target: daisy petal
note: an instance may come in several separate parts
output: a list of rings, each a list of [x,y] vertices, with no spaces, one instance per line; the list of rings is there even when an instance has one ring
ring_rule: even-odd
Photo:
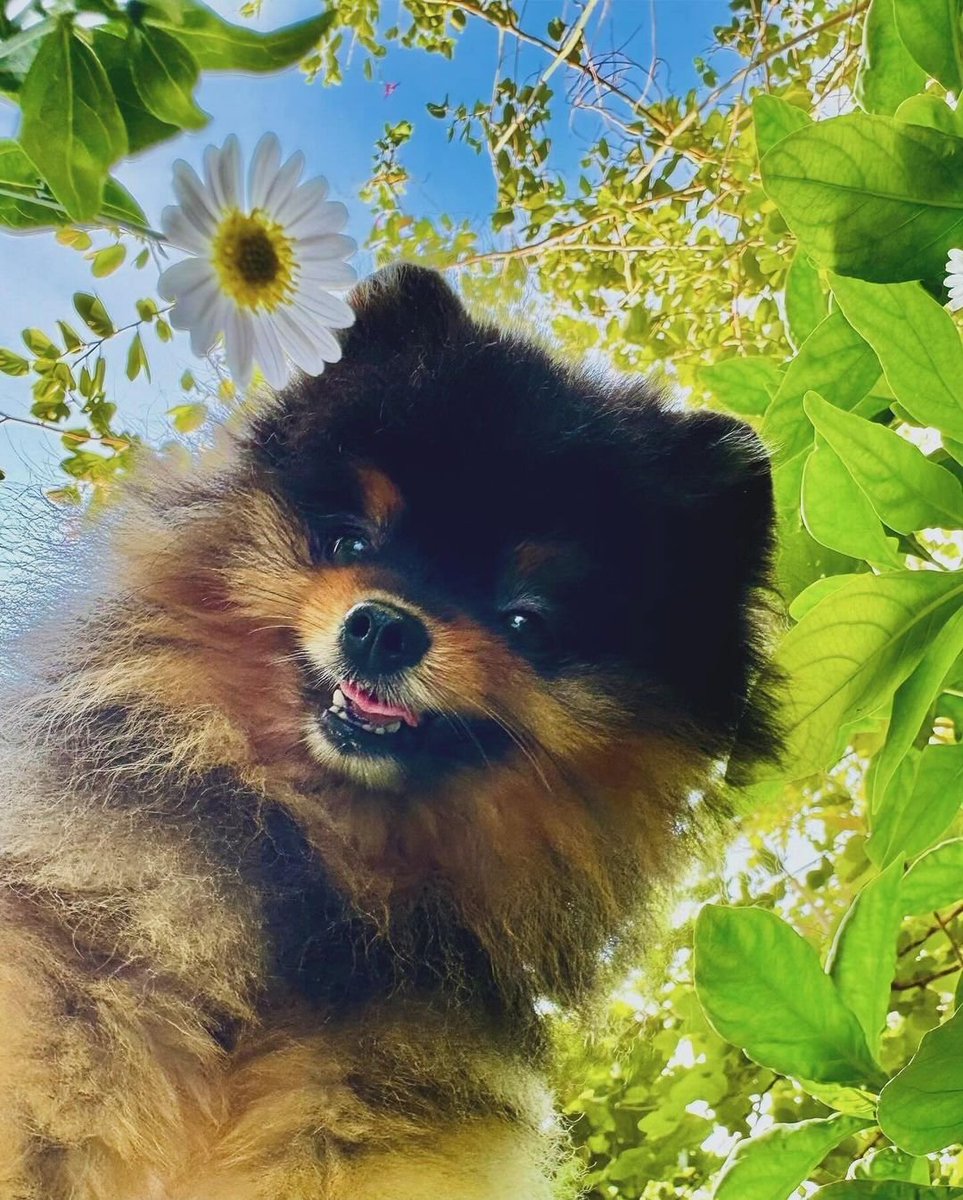
[[[229,309],[225,323],[224,338],[226,360],[231,376],[238,387],[243,390],[249,384],[252,372],[252,357],[253,341],[250,315],[235,309]]]
[[[321,323],[331,328],[347,328],[354,324],[356,313],[343,301],[330,295],[320,288],[306,288],[302,286],[295,299],[293,306],[304,310]]]
[[[158,279],[158,293],[166,300],[175,302],[215,277],[210,263],[197,258],[189,258],[173,265],[165,270]]]
[[[963,270],[963,249],[954,249],[949,250],[948,257],[947,269],[950,270],[956,269]]]
[[[275,213],[287,199],[297,184],[304,167],[304,155],[300,152],[295,152],[280,169],[270,184],[263,201],[262,208]]]
[[[291,360],[307,374],[313,376],[319,375],[323,372],[325,361],[324,356],[314,337],[316,331],[313,326],[309,334],[297,318],[295,310],[288,308],[279,310],[273,315],[281,343]]]
[[[227,137],[221,151],[219,166],[220,184],[225,206],[231,208],[242,207],[244,199],[241,157],[239,141],[236,135],[232,134]]]
[[[301,266],[301,277],[302,283],[322,288],[339,290],[349,288],[357,282],[357,273],[353,267],[343,261],[331,259],[324,259],[317,262],[309,262]]]
[[[194,170],[184,160],[178,160],[173,166],[173,188],[175,195],[187,218],[205,234],[212,235],[216,228],[219,216],[217,203]]]
[[[954,312],[963,309],[963,295],[960,295],[950,299],[946,307],[952,312]]]
[[[168,206],[163,209],[160,222],[161,228],[168,240],[176,246],[194,254],[205,254],[210,246],[210,239],[187,215],[181,206]]]
[[[328,183],[322,176],[304,183],[293,189],[289,196],[275,208],[275,219],[289,228],[305,217],[322,208],[328,193]]]
[[[263,317],[254,323],[254,357],[260,368],[268,385],[275,390],[280,389],[286,382],[289,374],[283,351],[271,318]]]
[[[278,173],[281,160],[281,151],[279,141],[274,133],[266,133],[260,138],[253,153],[249,171],[248,198],[251,209],[262,208],[272,181]]]
[[[288,223],[288,229],[292,236],[307,239],[320,235],[339,233],[348,222],[348,210],[340,201],[328,201]]]

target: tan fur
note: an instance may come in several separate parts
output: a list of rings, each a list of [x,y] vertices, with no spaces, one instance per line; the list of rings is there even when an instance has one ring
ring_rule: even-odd
[[[262,917],[235,864],[213,848],[202,795],[190,783],[207,772],[228,771],[255,799],[291,812],[344,894],[375,923],[429,885],[440,890],[487,952],[498,975],[567,1000],[580,1000],[591,984],[600,945],[636,920],[646,880],[658,879],[676,853],[676,815],[705,765],[672,738],[633,734],[603,692],[586,680],[547,687],[497,639],[465,618],[428,618],[434,645],[414,684],[431,703],[469,716],[497,712],[518,738],[518,752],[498,770],[465,772],[440,795],[365,790],[311,753],[293,655],[305,652],[323,664],[344,611],[363,596],[398,596],[390,576],[311,567],[301,533],[274,499],[234,472],[229,458],[186,483],[147,470],[113,538],[112,587],[61,637],[32,652],[38,668],[23,695],[9,701],[8,737],[0,758],[0,1200],[468,1200],[550,1200],[561,1186],[559,1139],[538,1066],[497,1041],[476,1017],[411,1000],[378,1001],[359,1018],[319,1019],[296,995],[272,990]],[[387,517],[400,503],[389,481],[367,479],[369,500]]]

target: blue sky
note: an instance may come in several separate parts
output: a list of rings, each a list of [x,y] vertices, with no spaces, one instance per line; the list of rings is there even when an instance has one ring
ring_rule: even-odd
[[[275,76],[208,75],[202,83],[197,99],[213,119],[205,129],[155,148],[125,164],[117,172],[155,223],[163,206],[171,202],[170,167],[177,157],[199,165],[203,147],[236,131],[248,153],[264,130],[275,130],[286,152],[301,149],[307,158],[307,174],[326,174],[334,196],[346,202],[352,217],[349,230],[361,244],[366,236],[368,215],[357,194],[368,176],[373,145],[387,122],[411,119],[417,128],[405,161],[413,176],[406,203],[412,213],[465,216],[484,231],[494,191],[487,158],[446,140],[445,123],[427,116],[425,102],[472,100],[489,92],[498,49],[496,32],[472,20],[452,61],[395,47],[380,63],[375,82],[365,81],[358,54],[339,88],[308,85],[296,68]],[[94,281],[82,256],[59,245],[49,234],[13,237],[0,234],[0,344],[21,351],[20,331],[28,325],[51,329],[57,317],[71,319],[70,297],[75,290],[98,290],[119,325],[134,318],[133,300],[152,293],[156,277],[152,265],[139,272],[128,266],[106,280]],[[710,48],[713,27],[729,20],[727,0],[608,0],[606,21],[592,45],[599,50],[621,45],[636,61],[651,61],[653,22],[662,86],[677,92],[695,85],[691,59]],[[185,335],[164,346],[147,334],[154,381],[129,384],[120,368],[112,371],[113,395],[130,429],[157,440],[170,434],[165,410],[184,400],[177,381],[186,367],[203,374],[205,365],[192,357]],[[61,445],[54,435],[9,424],[0,426],[0,463],[13,486],[44,487],[57,483]],[[259,27],[270,28],[317,13],[313,0],[268,0]],[[577,164],[585,127],[560,123],[553,131],[559,168]],[[26,415],[30,410],[29,381],[0,375],[0,411]],[[549,19],[564,10],[559,0],[530,0],[519,6],[523,25],[543,35]],[[545,68],[546,60],[537,48],[522,50],[518,73],[524,78]],[[12,106],[0,104],[0,138],[15,133],[18,113]],[[237,5],[216,0],[214,7],[236,21]],[[372,265],[362,251],[355,262],[363,274]],[[390,96],[385,96],[385,83],[398,84]]]

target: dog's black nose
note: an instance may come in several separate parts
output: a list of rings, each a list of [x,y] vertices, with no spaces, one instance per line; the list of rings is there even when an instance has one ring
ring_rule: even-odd
[[[430,636],[424,624],[414,615],[401,609],[381,602],[367,601],[358,604],[347,613],[342,627],[341,638],[344,653],[352,667],[369,676],[385,676],[415,665],[423,658],[430,645]]]

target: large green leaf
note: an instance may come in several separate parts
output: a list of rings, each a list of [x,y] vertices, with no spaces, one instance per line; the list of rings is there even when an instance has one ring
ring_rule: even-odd
[[[299,61],[314,48],[334,23],[336,11],[331,9],[309,19],[265,33],[228,23],[198,0],[168,0],[162,5],[149,5],[144,23],[174,35],[187,46],[200,68],[207,70],[231,70],[257,72],[269,72],[281,69]]]
[[[806,392],[817,391],[838,407],[852,409],[879,379],[880,367],[875,352],[850,324],[839,310],[835,310],[816,327],[789,364],[780,386],[765,416],[760,433],[774,453],[777,463],[784,463],[812,445],[813,437],[812,427],[802,407]]]
[[[923,424],[935,426],[954,438],[963,438],[963,342],[951,316],[917,284],[910,283],[882,286],[837,276],[832,279],[833,292],[848,321],[874,349],[896,398],[912,416]]]
[[[69,216],[75,220],[90,219],[99,213],[108,167],[128,151],[125,128],[103,68],[89,47],[77,37],[64,19],[42,43],[21,90],[22,121],[20,139],[23,148]]]
[[[728,358],[699,368],[697,373],[699,381],[726,410],[742,415],[761,415],[770,404],[782,378],[782,368],[777,360],[760,356]]]
[[[963,242],[963,141],[929,128],[905,124],[888,117],[855,113],[814,124],[782,139],[761,158],[763,184],[804,248],[819,264],[841,273],[881,283],[941,278],[949,250]]]
[[[939,96],[928,93],[909,97],[900,105],[895,114],[897,119],[911,124],[927,126],[955,136],[963,136],[963,112],[952,108],[946,101]]]
[[[160,121],[146,106],[138,93],[131,70],[127,41],[123,30],[113,30],[109,25],[95,29],[92,34],[92,46],[107,74],[127,131],[129,153],[133,154],[148,147],[176,136],[180,131],[177,125]]]
[[[941,690],[944,682],[963,650],[963,607],[951,615],[938,631],[919,664],[895,692],[886,744],[874,760],[872,791],[874,810],[880,803],[899,763],[912,746],[920,733],[922,725]]]
[[[822,285],[818,270],[803,252],[797,251],[787,272],[785,288],[785,300],[786,318],[793,343],[798,348],[827,316],[829,308],[829,298]]]
[[[946,1187],[933,1187],[895,1180],[856,1180],[834,1183],[813,1193],[811,1200],[963,1200],[963,1189]]]
[[[906,1066],[884,1088],[880,1096],[878,1113],[881,1129],[896,1145],[912,1154],[921,1155],[937,1152],[963,1139],[963,1087],[960,1080],[963,1067],[963,1011],[958,1011],[948,1021],[924,1035],[917,1052]]]
[[[935,78],[948,90],[959,92],[963,79],[963,55],[961,51],[960,0],[895,0],[895,17],[899,35],[909,52],[926,74]]]
[[[872,831],[866,846],[867,855],[879,865],[921,854],[946,833],[963,804],[963,743],[952,745],[928,745],[919,757],[918,765],[906,758],[907,770],[900,768],[892,777],[872,818]],[[927,884],[925,871],[918,879],[920,886],[915,899],[911,896],[911,903],[925,905],[933,895],[928,889],[933,886],[934,876]],[[905,903],[905,886],[901,893]]]
[[[862,1085],[880,1081],[880,1071],[869,1051],[859,1021],[840,998],[829,976],[822,971],[814,947],[774,914],[759,908],[735,908],[707,905],[700,913],[696,923],[694,975],[698,997],[710,1022],[722,1037],[743,1049],[750,1059],[777,1072],[822,1082]]]
[[[185,129],[200,129],[210,119],[195,103],[193,94],[199,75],[198,64],[181,40],[162,30],[146,26],[141,30],[133,30],[127,44],[130,68],[137,93],[147,111],[159,121]]]
[[[845,463],[821,438],[817,441],[804,466],[801,494],[801,513],[806,529],[820,543],[843,554],[863,559],[877,566],[902,567],[904,563],[898,552],[896,540],[887,537],[879,519]]]
[[[902,907],[907,915],[924,915],[957,903],[963,899],[963,838],[947,840],[920,857],[911,867],[904,877],[901,890]]]
[[[864,25],[862,52],[856,83],[856,97],[862,108],[871,113],[893,115],[904,99],[923,90],[927,75],[910,54],[898,33],[893,0],[873,0]]]
[[[902,920],[900,889],[903,862],[897,861],[865,885],[857,895],[841,922],[831,951],[828,969],[842,1000],[857,1016],[871,1051],[876,1054],[889,1009],[890,988],[896,971],[897,938]]]
[[[0,94],[5,94],[16,99],[42,40],[55,29],[56,19],[48,16],[25,29],[6,38],[0,44]]]
[[[739,1142],[728,1157],[717,1180],[713,1193],[713,1200],[786,1200],[822,1161],[831,1150],[847,1137],[867,1127],[871,1122],[863,1118],[839,1114],[828,1118],[812,1119],[789,1125],[775,1125],[762,1134]]]
[[[762,93],[753,100],[753,114],[757,151],[760,157],[774,145],[785,137],[799,129],[809,126],[812,121],[806,110],[778,97]]]
[[[786,770],[793,779],[803,777],[831,765],[841,726],[860,720],[881,706],[919,663],[937,632],[958,607],[963,597],[963,579],[950,573],[905,571],[881,575],[862,575],[827,596],[784,637],[774,661],[790,680],[786,710],[788,740]]]
[[[36,203],[30,199],[31,194],[39,192],[41,182],[38,171],[17,142],[5,139],[0,141],[0,225],[15,229],[30,229],[62,223],[64,219],[49,199],[47,204]]]
[[[927,459],[918,448],[889,428],[836,408],[811,392],[805,399],[806,412],[816,429],[843,461],[847,470],[880,519],[892,529],[905,534],[932,527],[952,529],[963,527],[963,487],[951,472]]]

